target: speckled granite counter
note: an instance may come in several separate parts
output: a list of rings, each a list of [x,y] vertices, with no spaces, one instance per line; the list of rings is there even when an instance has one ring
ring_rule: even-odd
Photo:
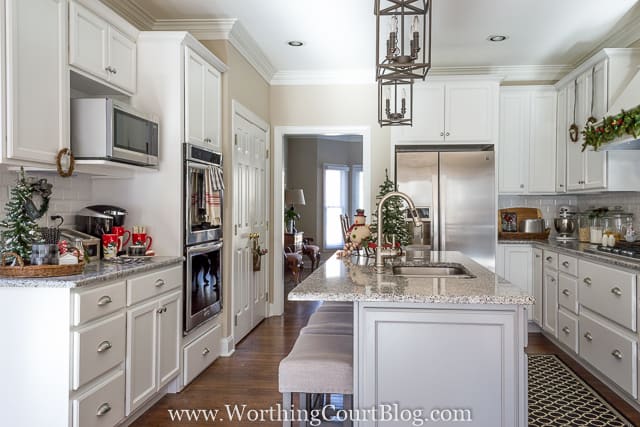
[[[156,256],[156,257],[145,259],[144,264],[118,264],[102,261],[96,261],[92,262],[85,267],[83,274],[68,276],[45,278],[12,278],[0,277],[0,288],[5,287],[34,287],[57,288],[74,288],[122,278],[164,267],[182,263],[184,258],[172,256]]]
[[[533,297],[475,262],[459,252],[432,252],[430,263],[454,263],[463,264],[475,278],[456,278],[452,277],[440,278],[411,277],[388,274],[375,274],[374,267],[375,260],[361,257],[339,258],[335,254],[288,294],[290,300],[359,301],[431,303],[454,304],[509,304],[528,305],[534,302]],[[404,263],[404,259],[399,258],[394,264]],[[421,265],[412,261],[411,265]]]
[[[596,251],[596,245],[574,241],[566,242],[561,242],[551,239],[547,241],[517,240],[499,240],[497,244],[525,244],[545,250],[551,250],[558,253],[563,253],[568,255],[572,255],[598,262],[632,270],[640,271],[640,260],[635,260],[615,255],[608,254]]]

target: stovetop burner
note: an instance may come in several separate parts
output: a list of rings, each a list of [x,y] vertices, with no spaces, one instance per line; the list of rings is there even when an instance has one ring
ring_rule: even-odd
[[[616,243],[614,247],[599,245],[596,247],[597,251],[621,256],[629,258],[640,259],[640,242],[632,242],[634,243],[620,241]]]

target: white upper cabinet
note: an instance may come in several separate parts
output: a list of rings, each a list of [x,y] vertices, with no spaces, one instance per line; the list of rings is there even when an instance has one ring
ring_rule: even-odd
[[[6,110],[2,112],[6,120],[6,149],[2,156],[7,159],[53,164],[58,150],[69,146],[68,126],[69,100],[66,29],[67,25],[67,3],[63,0],[8,0],[4,2],[6,21],[3,38],[6,46],[5,56],[2,62],[6,68],[0,74],[5,74],[6,84],[0,91],[3,95]]]
[[[187,47],[185,53],[185,140],[190,143],[202,145],[217,151],[221,150],[220,132],[221,114],[221,75],[212,65],[191,49]]]
[[[555,178],[556,174],[556,128],[555,124],[557,107],[556,92],[553,87],[503,87],[500,99],[500,138],[498,150],[498,168],[499,192],[505,194],[554,193],[556,186]]]
[[[567,86],[560,89],[557,94],[557,109],[556,140],[556,193],[563,193],[567,191],[567,148],[568,130],[569,126],[568,122],[569,114],[572,118],[573,110],[570,113],[568,108],[569,102],[569,87]]]
[[[495,137],[498,111],[498,80],[471,80],[449,79],[443,78],[414,85],[413,94],[413,126],[392,127],[391,132],[392,143],[440,143],[444,142],[463,143],[491,143]]]
[[[128,95],[135,93],[136,89],[137,72],[136,59],[136,44],[134,32],[130,30],[125,32],[111,23],[106,18],[102,17],[80,4],[72,1],[69,12],[70,19],[69,26],[69,63],[74,71],[78,71],[91,78],[116,88]],[[129,24],[120,24],[125,27]]]

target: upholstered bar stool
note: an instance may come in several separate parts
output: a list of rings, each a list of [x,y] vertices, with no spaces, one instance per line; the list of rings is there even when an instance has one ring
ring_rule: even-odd
[[[353,302],[344,302],[328,301],[324,301],[316,310],[316,312],[353,312]]]
[[[353,328],[353,313],[349,312],[316,312],[311,315],[307,324],[309,326],[313,325],[330,324],[338,324],[349,325]]]
[[[279,363],[279,390],[283,395],[283,407],[285,411],[291,408],[293,393],[300,393],[300,409],[306,409],[307,394],[344,394],[345,407],[352,407],[353,381],[353,337],[349,335],[326,335],[307,334],[299,336],[290,354]],[[291,427],[291,419],[283,419],[283,427]],[[300,421],[300,426],[306,426],[305,421]]]

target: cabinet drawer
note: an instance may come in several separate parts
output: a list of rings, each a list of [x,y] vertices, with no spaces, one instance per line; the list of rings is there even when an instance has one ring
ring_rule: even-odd
[[[178,266],[170,269],[165,269],[132,279],[127,281],[127,304],[128,306],[174,289],[180,287],[182,282],[182,267]]]
[[[611,325],[607,325],[606,321],[598,320],[584,313],[579,316],[579,328],[580,332],[579,355],[591,364],[633,397],[637,398],[637,345],[636,341],[620,333]]]
[[[216,325],[213,329],[207,332],[197,339],[192,343],[185,347],[184,352],[184,386],[188,384],[214,361],[220,355],[220,349],[221,329],[220,325]]]
[[[73,332],[73,389],[76,390],[88,382],[112,368],[123,361],[125,356],[125,337],[126,331],[125,314],[121,313],[114,317],[105,320],[95,325]]]
[[[577,315],[578,313],[578,299],[577,295],[578,291],[577,278],[561,272],[559,274],[558,300],[559,305],[564,307]]]
[[[544,250],[543,253],[543,262],[545,267],[547,268],[558,269],[558,255],[557,253]]]
[[[117,424],[124,416],[124,405],[125,379],[123,371],[118,371],[115,375],[104,383],[100,385],[72,401],[73,418],[72,427],[79,427],[92,426],[95,427],[111,427]]]
[[[102,286],[88,290],[81,290],[73,293],[73,325],[76,326],[97,318],[114,312],[124,307],[126,298],[126,281],[116,283]]]
[[[589,262],[579,260],[579,290],[580,294],[579,303],[635,332],[636,328],[636,275]]]
[[[578,261],[576,258],[561,254],[558,254],[558,268],[560,272],[563,272],[573,276],[578,276]]]
[[[561,342],[571,349],[574,353],[578,353],[578,317],[563,310],[559,310],[558,315],[558,330],[559,328],[558,337],[559,341]]]

